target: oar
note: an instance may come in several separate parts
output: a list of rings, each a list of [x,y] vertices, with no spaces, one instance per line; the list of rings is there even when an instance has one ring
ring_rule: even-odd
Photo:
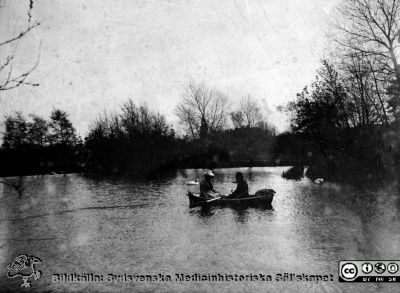
[[[190,208],[192,208],[205,204],[212,202],[216,200],[218,200],[222,198],[223,197],[216,197],[218,198],[213,198],[209,200],[196,203],[190,206]]]

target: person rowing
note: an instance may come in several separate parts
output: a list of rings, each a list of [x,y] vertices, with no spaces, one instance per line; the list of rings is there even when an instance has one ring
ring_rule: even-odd
[[[248,185],[246,181],[245,181],[242,173],[240,172],[236,172],[236,176],[235,174],[237,186],[235,191],[234,191],[229,195],[224,198],[228,199],[234,199],[245,198],[249,197]]]
[[[215,198],[215,196],[220,196],[220,194],[216,191],[214,189],[213,184],[212,182],[214,177],[214,173],[210,170],[205,170],[204,173],[204,178],[200,183],[200,197],[210,199]]]

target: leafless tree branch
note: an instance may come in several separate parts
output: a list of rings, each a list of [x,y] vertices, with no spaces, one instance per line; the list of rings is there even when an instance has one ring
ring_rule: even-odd
[[[39,63],[40,57],[40,44],[38,57],[34,65],[29,69],[20,73],[15,74],[13,68],[14,70],[13,62],[15,62],[15,52],[10,55],[6,57],[5,61],[0,65],[0,75],[4,76],[4,80],[0,82],[0,91],[5,91],[13,89],[23,85],[36,86],[40,85],[38,83],[34,83],[27,81],[28,76],[36,69]],[[33,0],[29,0],[28,19],[28,27],[17,35],[7,40],[0,42],[0,47],[3,47],[12,43],[18,41],[22,39],[32,30],[40,25],[38,21],[32,22],[32,18]]]

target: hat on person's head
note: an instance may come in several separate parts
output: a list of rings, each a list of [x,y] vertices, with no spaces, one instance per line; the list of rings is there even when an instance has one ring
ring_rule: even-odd
[[[214,174],[211,170],[207,169],[204,171],[204,176],[213,177],[214,177]]]

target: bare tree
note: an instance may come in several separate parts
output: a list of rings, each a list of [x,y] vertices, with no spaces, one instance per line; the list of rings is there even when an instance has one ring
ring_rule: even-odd
[[[231,119],[233,124],[235,128],[247,127],[250,128],[255,127],[263,123],[263,119],[260,107],[256,100],[251,97],[252,96],[247,95],[247,96],[242,97],[239,107],[236,111],[231,112]]]
[[[228,97],[224,94],[218,91],[207,88],[204,84],[196,84],[192,82],[186,87],[186,90],[181,102],[176,109],[176,113],[185,129],[186,133],[194,139],[199,139],[201,130],[212,131],[216,131],[226,128],[227,118],[229,114],[228,101]]]
[[[59,109],[54,109],[51,114],[50,118],[49,127],[50,134],[49,135],[49,139],[52,144],[74,145],[77,141],[76,131],[68,117],[68,113]]]
[[[350,54],[359,53],[366,57],[379,57],[380,65],[378,70],[391,76],[396,88],[396,93],[392,97],[391,103],[394,112],[400,107],[400,96],[398,95],[400,88],[400,67],[397,55],[399,47],[400,27],[400,0],[345,0],[336,10],[335,26],[339,33],[335,37],[336,42],[346,51],[350,52]]]
[[[0,58],[0,91],[4,91],[12,89],[23,85],[38,86],[38,83],[33,83],[27,80],[28,76],[35,70],[38,65],[39,59],[39,55],[33,66],[25,70],[19,72],[15,72],[14,68],[15,62],[15,49],[14,52],[9,54],[4,58]],[[32,21],[33,0],[29,0],[28,17],[28,24],[26,28],[13,37],[3,41],[0,41],[0,50],[5,50],[5,48],[19,42],[22,39],[31,31],[35,28],[41,24],[36,21]]]
[[[223,93],[219,91],[212,91],[212,98],[211,102],[209,106],[209,113],[206,113],[205,120],[209,129],[214,130],[220,130],[226,128],[227,118],[229,114],[228,102],[229,100],[228,96]]]
[[[345,101],[345,112],[349,115],[348,119],[353,126],[375,124],[388,124],[389,120],[387,113],[388,108],[387,101],[388,98],[386,89],[388,85],[386,78],[379,69],[379,63],[374,56],[367,56],[362,53],[355,52],[342,60],[340,66],[342,76],[341,81],[344,85],[348,94],[349,101]]]
[[[15,115],[11,115],[7,116],[4,123],[5,127],[3,138],[3,142],[2,146],[6,148],[17,148],[22,146],[27,143],[28,122],[21,112],[16,112]]]
[[[235,110],[230,113],[231,120],[233,124],[234,128],[240,128],[244,127],[244,119],[242,111],[238,110]]]
[[[32,120],[32,122],[28,122],[27,125],[27,140],[28,144],[43,147],[48,143],[49,139],[49,125],[47,121],[39,116],[32,114],[30,116]]]

